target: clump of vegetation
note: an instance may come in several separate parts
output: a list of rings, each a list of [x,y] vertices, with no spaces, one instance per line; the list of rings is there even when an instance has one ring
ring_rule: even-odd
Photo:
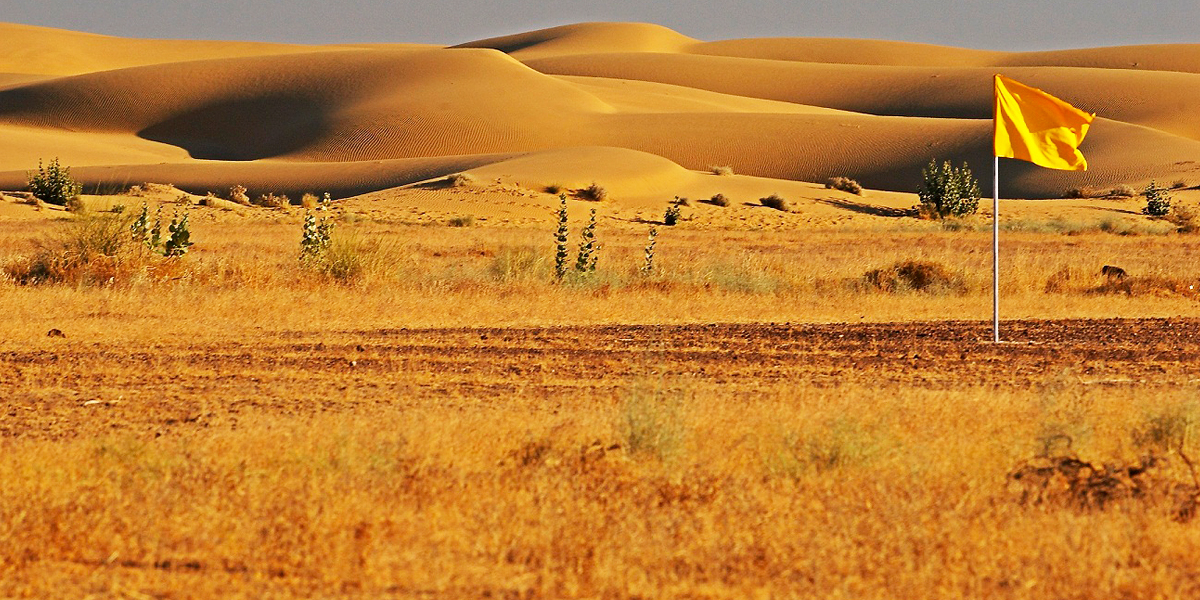
[[[708,203],[718,206],[723,207],[727,207],[730,205],[730,201],[728,197],[721,193],[717,193],[708,200]]]
[[[668,206],[664,214],[663,223],[667,226],[675,226],[681,217],[681,210],[678,204]]]
[[[447,176],[446,179],[447,184],[451,187],[466,187],[475,183],[476,179],[475,177],[469,174],[460,172]]]
[[[609,196],[608,191],[602,186],[594,182],[592,184],[578,192],[578,196],[583,199],[593,201],[605,201]]]
[[[318,263],[325,259],[333,238],[334,222],[327,217],[323,217],[318,221],[312,213],[308,211],[305,215],[302,225],[301,249],[299,259],[302,264],[310,265]]]
[[[790,212],[790,204],[783,198],[777,194],[773,194],[771,195],[760,199],[760,203],[764,206],[786,212]]]
[[[320,201],[317,196],[311,193],[304,193],[301,199],[300,205],[306,210],[312,210],[317,209],[320,205]]]
[[[546,186],[544,190],[547,194],[559,195],[565,192],[566,188],[562,185],[558,183],[553,183]]]
[[[1200,210],[1193,206],[1174,205],[1166,218],[1170,222],[1176,226],[1179,233],[1195,233],[1200,232]]]
[[[868,288],[892,294],[910,292],[953,293],[961,294],[967,291],[963,278],[939,263],[928,261],[906,260],[895,263],[889,267],[870,270],[863,274],[860,282]]]
[[[675,196],[672,203],[677,206],[682,206],[684,207],[691,206],[691,203],[689,199],[685,197]]]
[[[575,271],[582,274],[589,274],[595,272],[598,258],[598,247],[595,240],[596,216],[596,209],[591,209],[589,221],[581,232],[581,240],[578,251],[575,266]]]
[[[149,225],[149,213],[147,204],[143,204],[142,209],[139,214],[129,225],[130,239],[139,242],[151,251],[160,254],[165,257],[183,256],[193,244],[190,240],[190,228],[188,222],[188,212],[181,217],[175,212],[168,226],[169,237],[164,240],[162,236],[162,206],[157,208],[153,225]]]
[[[1120,184],[1108,190],[1106,196],[1112,198],[1131,198],[1137,195],[1136,190],[1131,186],[1124,184]]]
[[[73,200],[77,199],[82,191],[82,185],[71,177],[69,168],[60,166],[59,161],[56,157],[49,164],[43,165],[40,160],[37,172],[29,172],[28,186],[32,194],[46,203],[62,206],[67,206]]]
[[[846,177],[838,176],[829,179],[825,184],[826,189],[834,189],[862,196],[863,189],[859,183],[852,179]]]
[[[620,417],[619,429],[623,439],[623,446],[632,455],[639,455],[652,457],[658,460],[672,460],[682,451],[687,431],[683,423],[679,409],[680,402],[656,390],[648,391],[636,390],[623,407]]]
[[[720,176],[730,176],[734,175],[733,169],[729,166],[710,166],[709,169],[712,174]]]
[[[1165,188],[1157,186],[1155,182],[1151,182],[1144,192],[1146,200],[1146,205],[1143,209],[1142,213],[1152,216],[1166,216],[1171,210],[1172,197]]]
[[[254,204],[258,206],[269,208],[287,208],[290,204],[290,199],[285,195],[276,195],[273,191],[259,196],[255,199]]]
[[[1187,181],[1183,179],[1178,179],[1173,182],[1170,187],[1171,190],[1182,189],[1188,187]]]
[[[953,167],[948,160],[939,165],[933,160],[922,171],[922,182],[918,191],[920,202],[919,212],[923,217],[942,219],[951,216],[960,217],[973,214],[978,210],[980,191],[978,180],[975,179],[966,163],[958,168]]]
[[[458,216],[450,218],[448,222],[449,226],[459,228],[473,226],[475,219],[472,215],[466,215],[464,216]]]
[[[654,272],[655,268],[654,262],[656,242],[658,233],[657,228],[651,227],[649,231],[649,235],[648,244],[644,251],[644,262],[640,270],[643,275],[648,275]]]
[[[1066,198],[1079,199],[1109,198],[1114,199],[1130,198],[1137,195],[1137,191],[1132,187],[1125,184],[1120,184],[1111,188],[1102,188],[1094,186],[1085,186],[1081,188],[1073,188],[1067,191],[1065,195]]]
[[[568,253],[567,246],[569,230],[568,229],[568,213],[566,196],[563,193],[560,197],[560,208],[557,214],[558,222],[558,226],[555,235],[556,250],[554,268],[554,276],[557,281],[561,281],[567,273],[567,261]]]
[[[235,185],[230,190],[228,199],[233,202],[246,206],[252,205],[247,192],[247,188],[240,185]]]

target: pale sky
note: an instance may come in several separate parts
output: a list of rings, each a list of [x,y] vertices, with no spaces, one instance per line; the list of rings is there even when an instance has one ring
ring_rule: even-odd
[[[338,0],[0,0],[0,20],[130,37],[243,40],[307,43],[365,42],[418,42],[451,45],[483,38],[584,21],[636,21],[657,23],[702,40],[779,36],[871,38],[933,43],[987,49],[1032,50],[1153,43],[1200,43],[1200,0],[855,0],[833,1],[805,0],[694,0],[685,3],[666,0],[561,0],[537,3],[527,0]]]

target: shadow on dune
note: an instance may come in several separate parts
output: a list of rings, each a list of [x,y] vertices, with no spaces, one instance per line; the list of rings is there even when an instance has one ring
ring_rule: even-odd
[[[838,208],[852,211],[857,213],[885,217],[915,217],[918,213],[916,209],[912,208],[895,208],[872,205],[844,199],[830,198],[818,199],[817,202]]]
[[[176,115],[170,119],[143,129],[137,134],[142,138],[183,148],[195,159],[231,161],[247,161],[281,156],[303,148],[328,128],[325,111],[310,99],[281,96],[266,96],[255,98],[239,99],[205,105],[199,108]]]

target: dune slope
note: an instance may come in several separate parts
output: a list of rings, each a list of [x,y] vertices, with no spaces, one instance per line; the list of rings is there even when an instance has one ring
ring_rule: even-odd
[[[512,168],[524,181],[590,181],[609,176],[628,198],[670,194],[681,172],[726,164],[742,175],[815,182],[841,174],[878,190],[915,191],[921,167],[931,160],[970,161],[990,192],[991,75],[997,71],[1044,89],[1100,116],[1083,148],[1093,169],[1086,173],[1060,173],[1005,161],[1001,173],[1006,197],[1058,197],[1071,188],[1196,178],[1200,156],[1200,45],[1145,46],[1030,53],[1008,53],[867,40],[774,39],[701,42],[656,25],[590,22],[440,48],[388,44],[321,47],[242,43],[129,40],[0,23],[0,30],[19,42],[0,49],[0,188],[22,188],[26,171],[55,156],[94,187],[156,179],[197,191],[219,190],[238,183],[267,191],[360,193],[472,169]]]

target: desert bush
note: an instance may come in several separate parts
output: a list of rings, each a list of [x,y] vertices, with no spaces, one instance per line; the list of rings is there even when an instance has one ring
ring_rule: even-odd
[[[475,177],[467,173],[460,173],[462,172],[448,175],[445,180],[450,187],[466,187],[475,183],[476,179]]]
[[[546,186],[544,190],[547,194],[559,195],[565,192],[566,190],[565,186],[557,183],[553,183]]]
[[[692,205],[689,199],[685,197],[675,196],[672,202],[674,205],[678,206],[687,207]]]
[[[575,271],[579,273],[595,273],[598,256],[598,248],[595,240],[596,218],[596,209],[591,209],[589,221],[581,231],[581,241],[578,249],[577,258],[575,265]]]
[[[654,263],[656,242],[658,233],[657,228],[651,226],[648,236],[648,244],[644,251],[644,262],[640,270],[642,274],[647,275],[653,273],[655,269]]]
[[[555,235],[555,245],[556,249],[554,267],[554,276],[557,281],[561,281],[566,274],[567,270],[567,260],[568,254],[567,245],[569,232],[568,227],[568,215],[567,200],[564,193],[560,197],[560,206],[557,216],[558,223]]]
[[[609,196],[608,191],[602,186],[594,182],[587,187],[580,190],[577,195],[582,199],[594,201],[605,201]]]
[[[32,255],[14,259],[4,266],[4,272],[15,282],[24,285],[61,283],[75,285],[125,285],[140,277],[155,279],[168,278],[185,270],[178,261],[168,260],[129,234],[130,218],[118,215],[105,214],[82,216],[66,224],[62,230],[38,243]]]
[[[835,189],[858,195],[862,195],[863,189],[859,183],[852,179],[844,177],[838,176],[829,179],[826,183],[826,189]]]
[[[448,225],[455,228],[469,227],[474,224],[475,218],[471,215],[467,215],[463,216],[459,216],[453,217],[448,220]]]
[[[939,263],[930,261],[906,260],[895,263],[889,267],[870,270],[863,274],[861,281],[867,288],[889,293],[920,292],[945,293],[954,293],[961,294],[966,292],[966,286],[962,277]]]
[[[730,201],[728,197],[721,193],[717,193],[708,200],[707,202],[714,205],[722,207],[727,207],[730,205]]]
[[[1152,180],[1145,190],[1144,195],[1146,199],[1146,205],[1143,209],[1142,213],[1152,216],[1164,216],[1170,213],[1172,198],[1165,188],[1157,186]]]
[[[1171,209],[1170,213],[1166,216],[1167,220],[1176,226],[1179,233],[1195,233],[1200,232],[1200,211],[1194,206],[1174,205]]]
[[[729,166],[710,166],[709,169],[712,174],[720,176],[730,176],[734,175],[733,169]]]
[[[773,475],[798,479],[814,471],[819,473],[860,466],[880,455],[884,448],[878,436],[858,423],[849,420],[837,419],[823,427],[802,433],[788,431],[782,435],[781,443],[776,452],[764,456],[767,471]]]
[[[533,280],[545,276],[546,263],[544,258],[543,251],[537,248],[525,246],[519,247],[506,247],[499,248],[493,258],[488,270],[492,278],[498,281],[507,283],[517,281]]]
[[[312,213],[308,211],[305,215],[302,225],[301,251],[298,259],[303,263],[314,263],[322,261],[331,244],[335,223],[327,217],[323,217],[318,221]]]
[[[71,200],[77,199],[82,190],[82,185],[71,177],[69,168],[60,166],[59,161],[56,157],[49,164],[43,165],[40,160],[37,172],[29,172],[28,186],[31,192],[38,198],[47,203],[66,207]]]
[[[303,208],[307,210],[313,210],[318,208],[321,204],[321,203],[317,196],[311,193],[304,193],[300,203]]]
[[[667,226],[672,226],[676,225],[680,218],[681,214],[681,210],[678,205],[668,206],[664,214],[663,223]]]
[[[163,245],[162,254],[166,257],[172,257],[183,256],[194,243],[190,241],[189,215],[186,211],[181,217],[173,216],[168,228],[170,235]]]
[[[773,194],[771,195],[760,199],[760,203],[764,206],[786,212],[790,212],[790,204],[783,198],[777,194]]]
[[[365,240],[351,233],[332,236],[327,248],[323,254],[322,259],[315,264],[318,272],[338,282],[348,284],[356,282],[368,276],[386,273],[396,261],[391,247],[378,240]]]
[[[247,194],[247,190],[244,186],[236,185],[229,190],[229,200],[238,204],[247,206],[251,205],[250,199]]]
[[[1189,186],[1188,185],[1187,181],[1183,179],[1177,179],[1171,184],[1170,189],[1174,190],[1179,189],[1183,189]]]
[[[285,195],[276,195],[273,191],[259,196],[254,201],[255,205],[268,208],[287,208],[290,204],[290,199]]]
[[[1104,195],[1111,198],[1131,198],[1137,195],[1136,190],[1131,186],[1124,184],[1115,186],[1109,190]]]
[[[979,185],[965,162],[960,168],[954,168],[948,160],[939,165],[932,160],[922,171],[922,181],[918,191],[920,202],[920,212],[923,216],[942,219],[948,216],[963,216],[975,213],[978,209],[980,194]]]

